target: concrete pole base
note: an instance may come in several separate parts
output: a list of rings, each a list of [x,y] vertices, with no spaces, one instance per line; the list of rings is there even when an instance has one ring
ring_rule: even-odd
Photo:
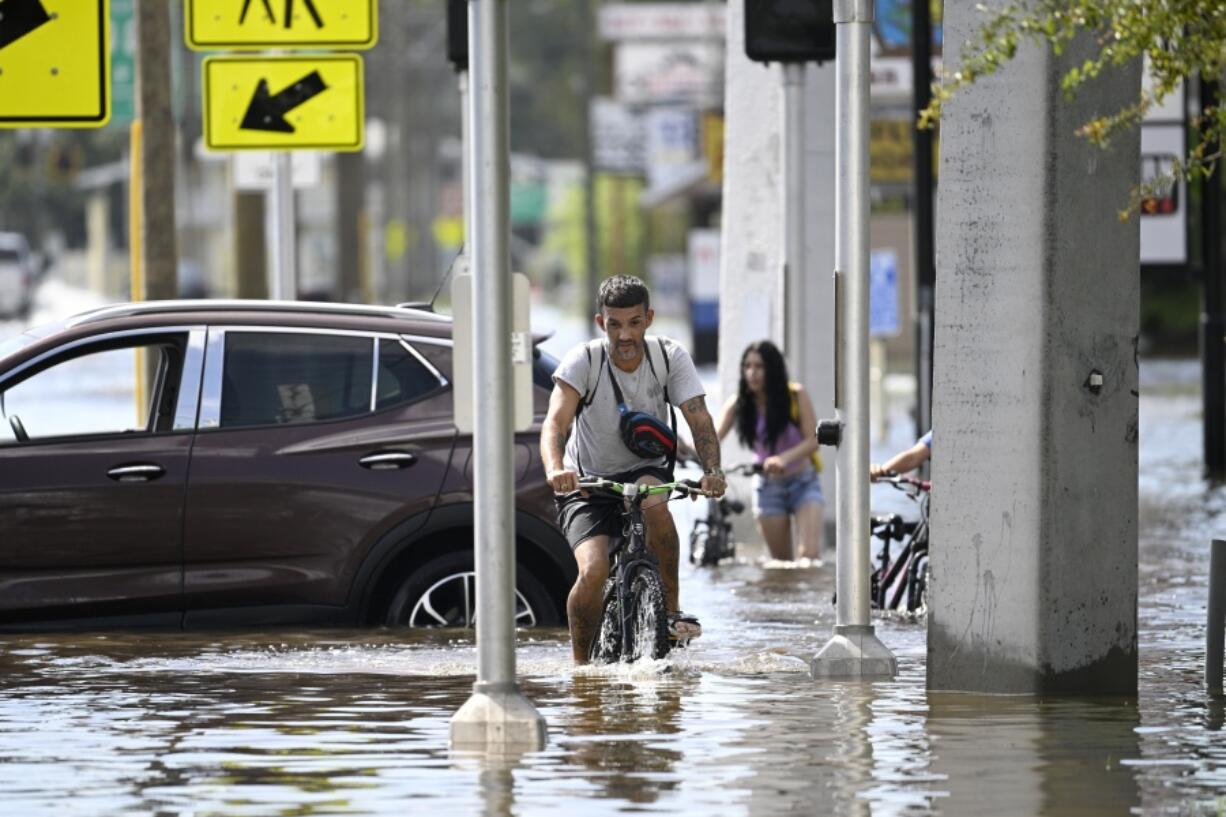
[[[897,674],[897,662],[894,656],[875,635],[873,625],[839,625],[834,628],[834,635],[812,660],[810,666],[812,678],[816,680],[891,678]]]
[[[496,684],[474,683],[474,693],[450,720],[450,744],[452,749],[469,750],[509,750],[536,751],[544,748],[546,741],[546,723],[535,707],[520,691],[516,683]]]

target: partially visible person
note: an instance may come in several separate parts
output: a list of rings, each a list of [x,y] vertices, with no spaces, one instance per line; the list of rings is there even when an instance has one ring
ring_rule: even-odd
[[[735,425],[740,443],[753,451],[764,473],[755,478],[754,515],[772,558],[782,560],[801,558],[817,561],[820,556],[824,502],[819,475],[821,467],[816,436],[816,415],[809,397],[802,385],[789,381],[786,363],[780,350],[768,339],[749,344],[742,354],[738,392],[724,404],[715,426],[721,441]],[[793,549],[793,521],[795,525],[797,546]]]
[[[587,663],[590,645],[600,624],[603,585],[608,576],[610,539],[623,531],[622,509],[578,491],[578,479],[589,475],[624,483],[659,484],[672,481],[676,452],[675,405],[686,421],[704,471],[700,486],[708,496],[719,497],[725,492],[719,445],[705,399],[705,392],[689,353],[673,340],[646,335],[654,319],[648,287],[635,276],[613,276],[600,285],[595,321],[604,336],[570,350],[556,369],[548,412],[542,426],[540,446],[548,483],[558,496],[559,522],[575,554],[579,572],[568,598],[567,609],[575,664]],[[670,637],[686,642],[702,634],[698,618],[679,609],[678,580],[679,538],[664,495],[644,501],[647,545],[658,560],[665,591]],[[622,429],[631,419],[653,443],[631,445]]]
[[[892,473],[904,474],[917,468],[930,459],[932,443],[932,431],[928,430],[912,447],[896,454],[884,463],[870,465],[870,480],[875,481]]]

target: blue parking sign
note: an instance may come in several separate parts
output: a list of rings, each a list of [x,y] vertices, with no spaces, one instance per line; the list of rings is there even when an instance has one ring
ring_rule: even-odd
[[[897,252],[892,249],[872,250],[870,258],[870,335],[876,337],[897,335],[900,330],[897,260]]]

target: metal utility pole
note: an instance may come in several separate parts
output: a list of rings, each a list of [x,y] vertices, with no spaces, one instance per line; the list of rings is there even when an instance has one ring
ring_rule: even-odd
[[[869,53],[873,0],[834,0],[834,20],[837,26],[836,161],[836,322],[842,333],[837,337],[835,403],[837,422],[833,442],[837,442],[837,611],[834,635],[810,663],[813,678],[854,678],[895,676],[898,668],[893,654],[878,640],[870,623],[869,484],[869,377],[868,356],[869,310]]]
[[[464,240],[461,252],[456,262],[455,276],[467,275],[471,270],[470,260],[474,238],[474,212],[473,208],[474,192],[472,185],[472,160],[473,154],[471,120],[471,85],[469,65],[468,30],[468,12],[469,0],[448,0],[447,14],[448,58],[457,74],[457,85],[460,98],[461,128],[461,177],[463,210]]]
[[[596,187],[592,132],[592,101],[596,90],[597,78],[597,48],[596,25],[593,8],[600,0],[579,0],[577,7],[580,18],[580,30],[585,38],[587,57],[583,62],[583,88],[581,117],[581,138],[584,154],[584,192],[585,302],[583,306],[583,316],[590,333],[594,336],[596,327],[590,316],[594,313],[600,277],[596,228],[595,203]]]
[[[807,322],[805,289],[807,266],[805,262],[804,161],[804,98],[805,62],[782,63],[783,86],[782,169],[783,253],[785,308],[785,348],[792,372],[800,376],[807,372],[804,328]]]
[[[474,209],[472,179],[472,166],[473,160],[470,100],[471,92],[469,70],[458,71],[457,79],[461,105],[461,165],[464,230],[464,243],[460,261],[461,267],[458,272],[465,275],[471,271],[471,263],[472,246],[475,237],[474,228]]]
[[[1202,333],[1204,459],[1206,476],[1217,481],[1226,479],[1226,353],[1226,306],[1223,302],[1221,184],[1220,165],[1216,173],[1202,182],[1201,222],[1203,272],[1203,308],[1201,321]],[[1219,103],[1219,85],[1215,79],[1202,77],[1200,84],[1200,102],[1203,115],[1210,115]],[[1219,145],[1208,145],[1208,154],[1216,154]]]
[[[133,151],[133,160],[139,162],[139,186],[132,191],[140,211],[140,245],[129,248],[134,258],[133,269],[142,272],[143,286],[131,294],[132,300],[156,300],[177,298],[177,252],[175,206],[175,131],[171,102],[171,34],[169,1],[136,3],[137,55],[137,123],[133,124],[134,138],[141,142]]]
[[[512,284],[509,250],[509,128],[507,70],[507,0],[472,0],[469,5],[470,123],[473,156],[472,177],[474,232],[472,245],[474,354],[473,393],[483,395],[484,409],[474,414],[473,463],[475,506],[475,557],[478,593],[476,620],[478,659],[474,693],[451,720],[451,742],[455,748],[542,748],[545,740],[545,721],[518,688],[515,665],[515,582],[514,463],[512,367],[509,363],[512,322]]]
[[[914,144],[913,168],[914,172],[914,242],[917,302],[916,312],[915,365],[917,387],[916,438],[931,430],[933,348],[934,322],[933,318],[935,279],[933,198],[933,130],[915,128],[913,124]],[[931,97],[931,9],[928,0],[912,0],[913,123],[917,121],[919,113],[928,107]]]
[[[270,292],[273,300],[293,300],[297,299],[296,236],[296,218],[291,155],[287,150],[274,153],[274,182],[269,194],[276,234],[273,246],[273,265]]]

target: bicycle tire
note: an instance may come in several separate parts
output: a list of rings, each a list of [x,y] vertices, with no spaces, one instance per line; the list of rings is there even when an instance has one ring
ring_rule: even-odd
[[[645,564],[633,567],[628,583],[627,607],[624,625],[630,628],[629,637],[626,641],[628,646],[622,657],[625,661],[632,662],[644,657],[659,659],[666,657],[670,648],[667,613],[661,577],[655,568]]]
[[[928,604],[927,595],[930,580],[930,564],[926,550],[914,559],[909,574],[907,597],[907,611],[913,613],[926,612]]]
[[[689,542],[689,561],[692,565],[706,566],[705,556],[706,546],[709,535],[707,523],[701,520],[696,522],[690,533]]]
[[[725,555],[726,547],[726,533],[718,529],[708,529],[701,555],[701,565],[708,567],[717,565]]]
[[[617,663],[622,657],[622,618],[618,598],[616,580],[611,577],[605,584],[602,603],[600,624],[589,649],[589,660],[595,663]]]

